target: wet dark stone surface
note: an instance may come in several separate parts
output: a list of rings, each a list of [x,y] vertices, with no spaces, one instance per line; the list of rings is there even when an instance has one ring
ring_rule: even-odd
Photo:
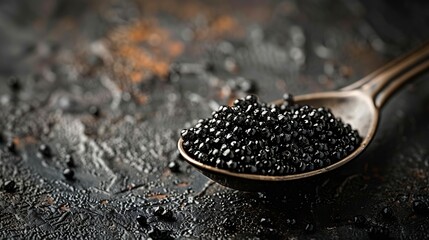
[[[146,238],[233,238],[366,239],[371,238],[424,239],[429,237],[429,217],[427,213],[429,169],[429,74],[423,74],[397,94],[385,105],[376,137],[364,154],[345,166],[302,188],[273,194],[249,193],[228,189],[212,182],[184,162],[177,153],[176,146],[180,130],[191,126],[199,118],[206,117],[221,104],[230,104],[236,98],[255,92],[264,101],[279,100],[286,91],[295,94],[335,89],[350,84],[395,57],[411,49],[429,38],[427,28],[429,4],[423,0],[391,5],[389,1],[341,1],[333,0],[311,1],[221,1],[78,1],[22,1],[4,0],[0,5],[0,238],[32,239],[85,238],[137,239]],[[70,182],[64,173],[65,168],[74,173]],[[181,167],[179,172],[168,164],[175,161]],[[49,147],[49,152],[39,150],[42,144]],[[162,207],[158,217],[154,211],[156,207]]]

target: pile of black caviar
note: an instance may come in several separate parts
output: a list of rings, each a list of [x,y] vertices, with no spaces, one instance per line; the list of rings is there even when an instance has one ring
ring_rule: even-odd
[[[306,172],[325,167],[342,159],[354,151],[361,141],[358,131],[352,129],[350,125],[344,123],[327,109],[295,104],[291,94],[285,94],[281,105],[270,104],[259,102],[255,96],[250,95],[243,99],[236,99],[233,106],[222,106],[216,111],[212,113],[212,118],[199,120],[195,127],[182,130],[181,135],[183,142],[183,146],[188,155],[201,162],[221,169],[225,169],[234,172],[267,175],[288,175]]]

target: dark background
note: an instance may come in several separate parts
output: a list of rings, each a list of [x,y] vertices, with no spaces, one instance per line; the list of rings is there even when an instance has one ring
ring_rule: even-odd
[[[398,93],[385,105],[376,137],[365,153],[344,167],[324,176],[319,182],[276,194],[247,193],[225,188],[210,181],[181,160],[175,147],[180,129],[191,126],[198,118],[206,117],[221,104],[228,104],[236,98],[254,92],[264,101],[279,99],[285,91],[297,94],[335,89],[350,84],[386,63],[429,39],[429,1],[318,0],[306,1],[195,1],[57,1],[53,0],[27,1],[2,0],[0,4],[0,198],[0,238],[128,238],[239,238],[360,239],[385,237],[403,239],[424,239],[429,237],[429,218],[427,212],[413,210],[414,201],[428,202],[429,134],[429,74],[423,74]],[[74,158],[74,180],[67,180],[63,174],[68,153]],[[155,206],[162,206],[173,213],[173,219],[155,216]],[[41,144],[48,144],[53,156],[45,156],[38,150]],[[166,166],[174,160],[180,167],[177,173]],[[147,219],[147,224],[137,222],[137,215]],[[10,76],[19,77],[19,84],[11,83]],[[354,218],[367,219],[362,225]],[[8,188],[11,180],[16,184],[13,189]],[[12,142],[17,151],[10,151]]]

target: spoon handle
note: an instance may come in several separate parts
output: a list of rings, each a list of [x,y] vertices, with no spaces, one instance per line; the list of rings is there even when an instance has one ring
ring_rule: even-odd
[[[416,75],[429,68],[429,42],[414,51],[390,63],[361,80],[366,82],[356,88],[372,97],[377,108],[381,108],[387,99],[406,82]],[[354,83],[350,86],[345,88],[344,90],[352,90]]]

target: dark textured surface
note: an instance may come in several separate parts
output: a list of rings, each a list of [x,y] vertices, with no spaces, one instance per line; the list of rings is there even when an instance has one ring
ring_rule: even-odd
[[[230,103],[234,99],[256,91],[262,100],[269,101],[280,98],[285,90],[296,94],[333,89],[352,83],[394,57],[411,49],[429,37],[426,27],[429,17],[425,0],[392,5],[386,1],[271,1],[261,5],[259,1],[91,1],[9,1],[0,2],[0,131],[2,135],[0,150],[0,238],[160,238],[170,236],[174,238],[241,238],[364,239],[380,235],[405,239],[423,239],[429,237],[429,216],[414,205],[416,200],[429,202],[429,138],[429,87],[428,74],[422,75],[392,98],[382,111],[380,125],[374,141],[363,155],[346,166],[285,194],[268,195],[235,191],[213,183],[186,164],[177,156],[176,145],[179,131],[201,117],[207,117],[220,104]],[[173,217],[155,212],[154,206],[162,206],[173,213]],[[38,150],[41,144],[47,144],[52,152],[52,158]],[[7,80],[13,75],[19,76],[21,89]],[[170,161],[178,161],[180,172],[167,168]],[[66,179],[62,171],[71,167],[75,177]],[[72,154],[74,166],[67,162],[66,154]]]

